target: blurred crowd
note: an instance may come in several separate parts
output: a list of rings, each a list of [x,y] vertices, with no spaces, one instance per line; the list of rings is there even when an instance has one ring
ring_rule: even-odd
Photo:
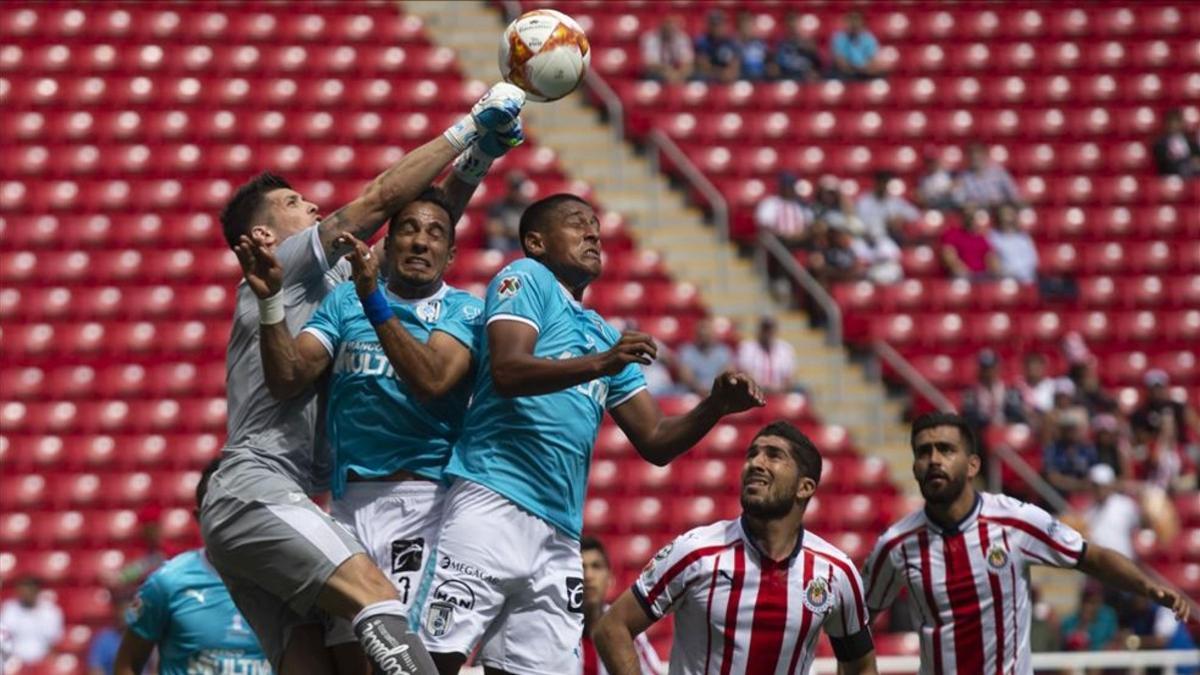
[[[642,35],[640,47],[643,78],[670,82],[694,80],[717,82],[776,80],[814,81],[821,78],[866,79],[883,75],[877,61],[880,46],[876,38],[865,26],[862,14],[854,10],[847,14],[842,27],[831,35],[825,50],[820,49],[802,13],[792,12],[785,16],[783,35],[770,45],[755,14],[741,10],[732,22],[726,12],[718,9],[708,12],[703,32],[695,36],[688,34],[683,16],[675,15],[666,16],[657,28]]]

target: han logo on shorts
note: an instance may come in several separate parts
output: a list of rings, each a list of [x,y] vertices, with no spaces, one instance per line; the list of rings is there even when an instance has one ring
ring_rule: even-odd
[[[567,610],[572,613],[583,613],[583,600],[584,592],[583,579],[578,577],[566,577],[566,586]]]
[[[521,287],[521,281],[519,277],[511,276],[501,280],[497,288],[498,295],[504,298],[510,298],[516,295]]]
[[[424,538],[404,539],[393,540],[391,545],[392,573],[403,573],[420,571],[423,556],[424,544]]]
[[[452,625],[456,609],[473,610],[475,603],[475,595],[471,588],[463,581],[452,579],[440,584],[432,593],[432,599],[425,617],[425,629],[432,637],[440,637],[446,634]]]

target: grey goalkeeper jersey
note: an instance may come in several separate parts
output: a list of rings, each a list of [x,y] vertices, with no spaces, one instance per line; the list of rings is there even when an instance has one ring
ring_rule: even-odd
[[[227,353],[227,453],[249,453],[286,475],[308,494],[324,487],[330,464],[328,447],[320,430],[322,413],[319,392],[321,382],[288,400],[280,401],[272,396],[266,385],[260,350],[258,298],[244,281],[237,288],[237,303]],[[274,252],[284,271],[282,290],[288,331],[296,336],[331,289],[350,277],[350,267],[346,260],[331,268],[321,245],[317,225],[286,238]]]

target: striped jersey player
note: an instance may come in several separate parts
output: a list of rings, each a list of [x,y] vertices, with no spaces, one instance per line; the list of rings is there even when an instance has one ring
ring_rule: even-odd
[[[1038,507],[1007,496],[978,492],[971,485],[981,466],[972,431],[964,417],[937,412],[918,419],[913,425],[914,472],[927,506],[895,523],[880,537],[868,561],[865,573],[868,607],[873,614],[891,606],[901,589],[907,588],[921,626],[921,673],[929,675],[1031,673],[1029,568],[1036,565],[1078,569],[1124,591],[1144,595],[1171,609],[1185,621],[1189,607],[1180,594],[1149,579],[1128,559],[1110,549],[1089,543],[1077,532]]]
[[[692,529],[659,551],[630,589],[619,598],[602,619],[594,637],[609,672],[621,675],[637,673],[633,637],[667,614],[675,614],[675,638],[668,665],[671,675],[807,673],[816,654],[817,640],[822,629],[829,636],[843,673],[875,673],[874,645],[870,632],[863,582],[848,555],[802,527],[802,519],[821,472],[821,457],[809,439],[786,422],[776,422],[760,430],[750,445],[742,473],[742,517]]]

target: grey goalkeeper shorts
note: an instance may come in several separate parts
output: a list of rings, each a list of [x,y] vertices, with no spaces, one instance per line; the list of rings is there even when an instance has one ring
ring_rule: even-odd
[[[329,622],[316,608],[316,601],[325,584],[339,566],[356,553],[366,553],[354,536],[313,502],[294,481],[248,454],[230,453],[212,476],[200,512],[201,530],[209,558],[224,580],[233,600],[258,637],[263,650],[277,672],[294,627]]]

